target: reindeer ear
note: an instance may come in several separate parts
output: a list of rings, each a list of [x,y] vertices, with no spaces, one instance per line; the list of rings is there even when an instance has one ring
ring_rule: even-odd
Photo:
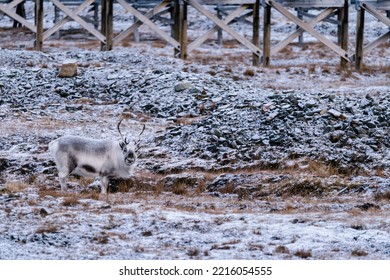
[[[123,152],[127,152],[126,143],[122,141],[120,142],[119,143],[119,144]]]

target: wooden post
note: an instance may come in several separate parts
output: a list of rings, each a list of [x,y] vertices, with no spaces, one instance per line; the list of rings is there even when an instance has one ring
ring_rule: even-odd
[[[340,39],[340,44],[341,48],[347,52],[348,52],[348,35],[349,9],[349,0],[345,0],[344,3],[344,7],[340,9],[340,17],[341,25],[339,37]],[[340,66],[343,70],[347,68],[348,62],[345,58],[340,58]]]
[[[136,28],[133,33],[133,38],[135,43],[139,43],[140,41],[140,37],[139,28]],[[134,16],[133,17],[133,23],[135,23],[138,19]]]
[[[217,35],[217,44],[220,46],[222,46],[223,42],[223,33],[221,28],[218,28]],[[222,20],[222,6],[221,4],[217,4],[216,8],[217,12],[217,17]]]
[[[302,32],[299,36],[298,43],[299,41],[299,45],[302,49],[304,45],[304,32]],[[296,9],[297,11],[297,17],[301,20],[303,20],[302,10],[303,12],[302,8],[298,8]],[[299,29],[299,26],[295,27],[298,29]]]
[[[187,57],[187,46],[188,42],[187,33],[187,15],[188,3],[185,1],[183,1],[181,8],[181,19],[180,38],[180,50],[181,48],[180,57],[182,59],[186,59]]]
[[[270,43],[271,27],[271,7],[269,4],[265,3],[264,10],[264,26],[263,45],[263,65],[265,66],[269,66],[270,64],[270,51],[271,45],[270,47],[271,41]]]
[[[180,33],[181,24],[180,11],[180,5],[179,0],[175,0],[173,1],[172,14],[173,23],[172,30],[172,36],[176,41],[180,42],[181,38]],[[175,48],[174,49],[174,56],[176,56],[179,52],[180,51]]]
[[[258,47],[260,47],[260,37],[259,33],[260,25],[260,0],[256,0],[256,2],[257,3],[253,4],[253,44]],[[260,56],[256,54],[253,53],[253,66],[259,66],[260,64]]]
[[[107,23],[106,25],[107,19],[107,1],[109,0],[101,0],[101,32],[104,36],[108,35],[106,33]],[[106,43],[101,42],[101,51],[107,50],[106,49]]]
[[[35,46],[37,51],[42,51],[43,47],[43,12],[44,14],[43,7],[43,0],[35,0],[35,17],[36,33],[36,37]]]
[[[16,8],[16,14],[21,16],[22,18],[26,18],[26,14],[24,4],[24,2],[20,3],[19,3]],[[13,24],[13,28],[16,28],[24,26],[19,22],[20,21],[14,20]]]
[[[106,49],[104,50],[108,51],[112,50],[113,46],[113,4],[114,0],[106,0],[107,2],[106,6],[107,4],[106,10],[107,8],[106,18],[107,16],[106,23],[106,35],[105,33],[106,39]]]
[[[356,70],[357,70],[361,71],[363,66],[363,54],[364,32],[365,10],[361,7],[359,5],[359,8],[357,12],[357,22],[356,35],[355,66]]]
[[[94,3],[93,5],[94,13],[94,25],[95,29],[98,29],[99,25],[99,5],[98,3]]]

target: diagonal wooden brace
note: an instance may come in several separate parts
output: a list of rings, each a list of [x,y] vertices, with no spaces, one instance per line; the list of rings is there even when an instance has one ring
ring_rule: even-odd
[[[142,25],[143,23],[142,21],[138,19],[135,23],[128,28],[116,36],[113,41],[115,45],[116,44],[117,44],[132,33]],[[154,16],[158,14],[162,11],[169,5],[169,1],[164,1],[160,3],[160,4],[149,11],[144,15],[146,18],[150,19]]]
[[[215,16],[206,9],[195,0],[183,0],[187,2],[197,10],[208,18],[212,21],[219,27],[230,35],[243,45],[245,46],[258,56],[261,56],[261,50],[251,42],[244,37],[239,34],[235,31],[229,26],[217,17]]]
[[[309,24],[301,20],[297,17],[288,11],[287,9],[277,2],[273,0],[265,0],[265,2],[269,5],[273,7],[277,10],[288,19],[295,23],[305,31],[312,35],[312,36],[335,52],[342,58],[350,63],[350,59],[347,52],[340,47],[336,44],[331,41],[323,35],[318,32]]]
[[[297,30],[292,33],[282,41],[273,46],[271,50],[271,54],[273,55],[277,53],[284,48],[296,38],[300,36],[304,31],[304,29],[300,27]],[[328,8],[324,10],[314,18],[308,21],[307,23],[312,27],[314,27],[317,23],[322,21],[334,13],[334,9],[332,8]]]
[[[11,9],[13,8],[25,0],[16,0],[6,5],[1,4],[0,6],[0,10],[9,16],[13,19],[19,22],[23,25],[25,26],[33,32],[36,33],[37,30],[35,26],[29,22],[24,18],[17,14]]]
[[[63,25],[72,20],[69,16],[66,16],[55,24],[54,26],[47,30],[43,33],[43,40],[45,40],[60,29]],[[79,6],[75,9],[72,11],[76,14],[77,14],[81,12],[92,4],[95,0],[87,0],[84,2]]]
[[[367,3],[362,3],[361,6],[363,8],[370,13],[380,21],[386,25],[390,27],[390,19],[385,16],[382,14],[377,10],[369,4]]]
[[[79,16],[78,16],[76,11],[72,11],[72,10],[68,8],[58,0],[51,0],[58,8],[73,20],[80,24],[82,27],[93,35],[99,40],[103,43],[105,43],[106,39],[106,37],[101,33],[85,21]]]
[[[216,24],[214,27],[209,30],[204,34],[189,45],[187,51],[188,53],[192,51],[198,47],[202,44],[209,38],[211,37],[213,33],[217,32],[219,28]],[[244,5],[240,6],[234,11],[225,18],[224,23],[224,24],[228,24],[236,18],[250,6],[248,5]]]
[[[180,43],[178,42],[170,36],[168,35],[163,31],[154,23],[146,16],[134,8],[124,0],[117,0],[118,3],[126,10],[132,14],[139,20],[145,24],[161,37],[167,42],[172,45],[175,49],[180,50]]]

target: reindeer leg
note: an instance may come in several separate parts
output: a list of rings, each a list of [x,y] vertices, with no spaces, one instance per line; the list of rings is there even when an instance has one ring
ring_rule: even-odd
[[[101,194],[107,194],[108,182],[109,181],[107,176],[102,176],[100,177],[101,187]]]
[[[61,191],[65,192],[67,189],[67,184],[66,182],[69,175],[76,167],[77,165],[76,160],[74,157],[70,156],[69,157],[65,162],[56,162],[56,164],[58,168],[59,173],[58,173],[60,185],[61,187]]]
[[[68,175],[69,175],[69,172],[66,170],[62,171],[60,171],[59,174],[59,180],[61,188],[61,191],[65,192],[67,189],[67,183],[66,183]]]

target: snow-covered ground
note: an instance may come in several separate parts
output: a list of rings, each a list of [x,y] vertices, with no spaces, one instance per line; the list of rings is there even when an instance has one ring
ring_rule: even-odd
[[[0,259],[390,259],[389,179],[390,55],[389,43],[367,54],[365,61],[367,69],[359,74],[352,68],[340,72],[337,56],[306,35],[307,46],[303,49],[295,44],[273,58],[271,68],[251,67],[251,53],[225,36],[225,44],[221,47],[212,40],[189,55],[186,61],[173,58],[173,48],[161,42],[147,27],[140,29],[141,43],[127,41],[110,52],[98,52],[99,44],[86,34],[64,34],[66,39],[51,39],[44,45],[45,53],[23,50],[32,40],[28,33],[13,41],[5,40],[11,33],[2,31],[0,42],[0,131]],[[74,134],[91,137],[119,139],[115,124],[124,116],[123,129],[134,142],[145,123],[147,129],[141,137],[142,148],[134,180],[111,180],[111,194],[100,195],[93,180],[71,177],[69,193],[60,193],[56,176],[57,172],[47,150],[50,141],[64,134]],[[78,76],[68,79],[58,78],[58,70],[63,60],[72,58],[78,62]],[[295,28],[275,13],[273,20],[277,40]],[[386,27],[368,16],[367,41],[387,31]],[[188,27],[193,37],[210,24],[191,13],[194,23]],[[356,12],[351,8],[350,46],[353,51]],[[234,27],[250,37],[250,26],[235,23]],[[335,26],[321,23],[320,31],[334,34]],[[116,30],[122,29],[127,23],[121,16]],[[9,25],[10,21],[0,16],[0,24]]]

